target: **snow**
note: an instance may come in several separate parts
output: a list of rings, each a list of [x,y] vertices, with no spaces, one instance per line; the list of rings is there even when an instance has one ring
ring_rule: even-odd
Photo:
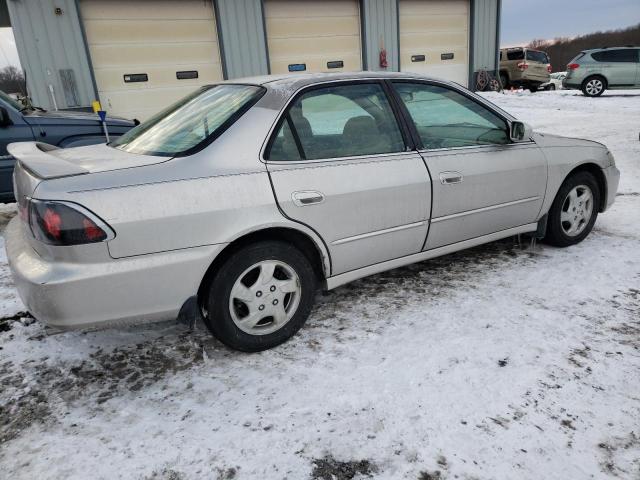
[[[594,231],[582,244],[564,250],[541,245],[533,252],[511,239],[360,280],[319,297],[318,304],[305,328],[292,340],[275,350],[250,355],[229,351],[211,338],[201,325],[192,334],[173,322],[87,333],[75,332],[49,335],[39,323],[11,322],[12,329],[0,333],[0,471],[8,478],[211,478],[270,479],[341,478],[420,479],[433,478],[490,479],[637,478],[640,473],[640,146],[640,91],[608,92],[600,99],[589,99],[574,91],[490,94],[485,97],[541,131],[602,141],[612,150],[622,174],[620,193],[612,209],[599,217]],[[9,280],[5,256],[0,257],[0,312],[9,317],[23,309]]]

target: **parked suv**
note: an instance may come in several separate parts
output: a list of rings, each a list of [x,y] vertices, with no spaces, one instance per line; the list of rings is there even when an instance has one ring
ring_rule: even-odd
[[[595,97],[600,96],[607,89],[619,89],[636,88],[640,86],[640,65],[639,61],[640,47],[616,47],[587,50],[582,52],[567,65],[567,75],[562,85],[566,88],[582,90],[586,96]]]
[[[545,52],[535,50],[526,48],[519,47],[501,49],[500,54],[500,79],[504,89],[512,86],[527,88],[532,92],[537,91],[542,84],[549,82],[551,69],[550,60]]]
[[[0,203],[14,201],[12,178],[15,160],[7,151],[7,145],[11,143],[38,140],[64,148],[82,146],[106,142],[103,128],[96,114],[83,112],[77,112],[59,111],[51,112],[40,108],[26,107],[0,90]],[[112,138],[116,138],[135,126],[135,122],[123,119],[110,117],[106,119],[109,133]]]

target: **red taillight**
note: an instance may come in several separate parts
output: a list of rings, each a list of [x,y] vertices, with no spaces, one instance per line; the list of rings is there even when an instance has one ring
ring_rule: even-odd
[[[548,73],[552,73],[552,67],[549,63],[546,68],[547,68]]]
[[[522,71],[526,70],[529,66],[526,62],[522,62],[518,64],[517,67],[520,71]]]
[[[567,70],[573,70],[578,69],[580,65],[576,63],[572,63],[567,65]]]
[[[60,215],[52,209],[48,207],[46,207],[42,218],[42,222],[45,230],[48,236],[56,240],[59,240],[61,231],[62,223],[62,219]]]
[[[99,242],[107,240],[111,231],[109,227],[92,214],[78,205],[66,202],[32,200],[29,203],[28,209],[29,213],[29,224],[35,238],[47,244],[65,246]]]

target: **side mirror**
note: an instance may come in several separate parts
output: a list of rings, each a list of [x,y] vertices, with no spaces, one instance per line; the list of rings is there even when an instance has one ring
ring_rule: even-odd
[[[0,107],[0,128],[5,128],[13,124],[13,123],[6,108],[2,107]]]
[[[532,128],[527,124],[523,122],[519,121],[515,121],[511,123],[510,130],[510,138],[513,142],[517,142],[528,141],[532,134]]]

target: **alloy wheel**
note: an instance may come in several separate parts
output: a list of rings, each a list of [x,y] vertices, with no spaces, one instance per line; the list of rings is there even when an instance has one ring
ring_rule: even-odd
[[[294,315],[300,302],[301,294],[301,285],[299,277],[293,268],[282,261],[266,260],[255,264],[245,270],[237,279],[232,288],[229,300],[229,306],[231,318],[237,327],[244,332],[253,335],[266,335],[281,329]]]
[[[578,185],[570,191],[564,200],[560,216],[562,228],[565,234],[570,237],[575,237],[581,234],[589,223],[593,212],[593,194],[590,188],[585,185]]]
[[[587,82],[585,88],[588,94],[594,96],[599,95],[602,91],[604,87],[602,80],[595,78]]]

